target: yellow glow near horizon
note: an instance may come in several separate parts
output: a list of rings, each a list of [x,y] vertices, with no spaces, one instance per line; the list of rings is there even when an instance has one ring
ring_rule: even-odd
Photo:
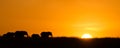
[[[81,38],[94,38],[89,34],[83,34]]]

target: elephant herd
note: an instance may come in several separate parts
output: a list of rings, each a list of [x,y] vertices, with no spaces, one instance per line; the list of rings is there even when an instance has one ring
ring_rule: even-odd
[[[29,37],[27,32],[25,31],[17,31],[15,32],[9,32],[3,35],[2,37],[7,38],[22,38]],[[43,38],[47,38],[52,37],[52,32],[41,32],[39,36],[39,34],[32,34],[32,37],[35,38],[39,38],[39,37]]]

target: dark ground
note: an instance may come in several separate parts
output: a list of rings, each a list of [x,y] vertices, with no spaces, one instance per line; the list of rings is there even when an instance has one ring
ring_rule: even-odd
[[[22,39],[18,38],[20,39],[16,38],[0,38],[0,48],[120,48],[120,38],[101,38],[87,39],[82,39],[74,38],[60,37],[55,37],[57,38],[53,37],[55,38],[20,38]]]

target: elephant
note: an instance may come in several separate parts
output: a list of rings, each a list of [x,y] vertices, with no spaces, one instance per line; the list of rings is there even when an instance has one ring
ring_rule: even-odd
[[[41,32],[41,37],[43,38],[47,38],[52,37],[52,32]]]
[[[16,31],[15,34],[16,39],[17,38],[21,38],[28,37],[28,33],[25,31]]]
[[[3,37],[8,38],[13,38],[15,34],[16,33],[10,32],[9,32],[5,34],[4,33]]]
[[[39,34],[32,34],[32,38],[39,38],[40,37]]]

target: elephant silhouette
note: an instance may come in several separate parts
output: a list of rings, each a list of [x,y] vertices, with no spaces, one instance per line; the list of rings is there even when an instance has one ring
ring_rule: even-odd
[[[28,33],[25,31],[16,31],[15,34],[16,39],[17,38],[21,38],[28,37]]]
[[[42,38],[47,38],[52,37],[52,32],[42,32],[41,35]]]
[[[39,34],[32,34],[32,38],[39,38],[40,37]]]
[[[4,38],[11,38],[16,37],[14,35],[16,34],[12,32],[9,32],[3,35]]]

